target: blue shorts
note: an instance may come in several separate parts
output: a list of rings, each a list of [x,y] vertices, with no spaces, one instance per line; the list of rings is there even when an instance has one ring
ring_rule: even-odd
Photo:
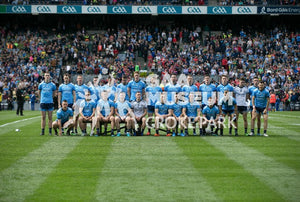
[[[254,111],[253,110],[253,106],[250,106],[250,112]]]
[[[54,109],[54,104],[52,103],[40,103],[40,110],[43,111],[53,111]]]
[[[258,114],[262,113],[260,114],[263,114],[263,111],[267,108],[256,107],[256,113]],[[268,114],[268,110],[267,113],[265,114]]]
[[[231,115],[234,113],[234,110],[222,110],[222,113],[226,115],[228,114]]]
[[[154,113],[155,111],[155,107],[150,105],[148,105],[147,108],[148,113]]]

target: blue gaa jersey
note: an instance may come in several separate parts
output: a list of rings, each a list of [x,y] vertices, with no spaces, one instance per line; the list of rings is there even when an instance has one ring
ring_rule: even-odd
[[[96,107],[96,105],[95,101],[91,100],[89,101],[83,100],[80,104],[80,108],[82,108],[82,113],[84,116],[88,116],[88,117],[92,115],[93,113],[93,109],[97,108]]]
[[[184,85],[182,89],[182,92],[184,92],[184,95],[187,99],[191,91],[192,92],[197,92],[198,90],[197,86],[193,85],[189,86],[191,85]]]
[[[46,83],[43,80],[43,82],[39,84],[38,88],[41,92],[40,104],[41,103],[53,103],[53,93],[56,89],[56,85],[52,82]]]
[[[234,109],[235,104],[236,106],[236,102],[235,97],[234,99],[231,95],[230,98],[227,100],[225,100],[224,96],[221,100],[222,110],[229,111],[235,110]]]
[[[158,109],[158,114],[163,115],[164,115],[168,114],[169,106],[166,104],[164,103],[163,105],[161,102],[157,102],[155,105],[155,109]]]
[[[67,108],[67,109],[65,112],[61,107],[57,112],[57,120],[61,119],[59,120],[61,120],[61,124],[63,125],[65,123],[69,120],[70,119],[68,118],[73,116],[73,110],[71,108]]]
[[[111,107],[115,107],[113,102],[109,101],[105,101],[101,99],[100,99],[97,104],[97,107],[99,107],[99,110],[101,114],[105,117],[107,117],[111,112]]]
[[[117,109],[120,116],[123,117],[126,115],[131,107],[130,103],[127,101],[123,102],[123,103],[119,101],[118,100],[115,104],[115,108]]]
[[[175,100],[175,94],[181,92],[182,90],[180,85],[178,84],[172,85],[174,84],[168,84],[168,86],[167,84],[165,88],[164,86],[164,91],[167,92],[167,101],[169,102],[173,102],[174,104]]]
[[[88,86],[84,85],[86,84],[78,85],[76,83],[75,87],[76,97],[76,102],[77,100],[81,100],[85,99],[85,91],[89,89]]]
[[[126,95],[125,100],[128,101],[129,101],[129,98],[127,90],[128,86],[128,85],[129,84],[125,85],[122,83],[121,83],[117,86],[116,90],[117,94],[121,94],[119,93],[124,92]]]
[[[217,90],[215,85],[213,84],[205,85],[207,84],[202,84],[201,86],[200,84],[199,91],[201,92],[202,100],[202,104],[208,105],[206,104],[208,104],[207,101],[209,97],[213,97],[213,93],[216,93]]]
[[[217,106],[214,105],[211,109],[209,106],[205,106],[203,110],[202,111],[202,112],[206,117],[209,121],[212,117],[212,119],[216,119],[217,116],[220,112]]]
[[[61,92],[61,103],[63,100],[67,100],[68,104],[73,104],[73,91],[75,91],[75,86],[71,83],[67,83],[69,84],[61,84],[59,87],[59,92]]]
[[[255,91],[259,89],[258,88],[254,86],[250,86],[248,89],[250,97],[250,106],[252,106],[252,98],[254,94]]]
[[[115,86],[104,85],[101,89],[100,93],[105,90],[106,91],[108,92],[108,100],[114,102],[115,98],[116,88]]]
[[[162,93],[162,88],[158,86],[152,87],[154,86],[148,86],[145,91],[147,92],[148,96],[148,101],[147,105],[151,106],[155,106],[155,103],[159,101],[161,93]]]
[[[91,99],[96,102],[100,99],[101,86],[96,86],[96,87],[92,85],[89,87],[89,89],[91,93]]]
[[[147,88],[146,87],[146,84],[142,81],[140,80],[137,82],[133,80],[128,83],[128,88],[130,88],[131,98],[130,96],[130,101],[134,101],[136,98],[135,99],[135,94],[138,92],[142,93],[143,89]]]
[[[180,104],[176,103],[175,103],[171,105],[170,104],[170,109],[172,109],[175,116],[178,117],[182,114],[183,108],[185,108],[185,105]]]
[[[228,89],[230,97],[231,96],[233,96],[234,88],[229,84],[225,85],[225,86],[222,84],[221,84],[217,86],[218,101],[218,105],[221,105],[221,100],[224,96],[224,90],[225,88]]]
[[[199,103],[194,102],[192,103],[188,103],[186,106],[186,115],[189,117],[197,117],[198,115],[198,109],[200,109],[200,107]]]
[[[264,88],[261,92],[258,88],[254,93],[253,95],[255,99],[254,101],[255,105],[255,107],[261,108],[265,108],[267,104],[267,98],[271,97],[270,96],[269,91],[268,91],[265,89]]]

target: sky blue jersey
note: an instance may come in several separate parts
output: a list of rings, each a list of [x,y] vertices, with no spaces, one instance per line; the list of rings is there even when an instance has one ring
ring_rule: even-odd
[[[158,109],[158,114],[163,115],[169,114],[168,113],[168,109],[169,111],[170,106],[164,103],[164,104],[160,102],[157,102],[155,105],[155,109]]]
[[[267,104],[267,101],[270,96],[269,91],[265,89],[264,88],[261,92],[258,88],[254,93],[253,95],[255,99],[254,101],[255,107],[261,108],[265,108]]]
[[[105,117],[107,117],[111,112],[111,107],[115,107],[115,106],[114,102],[110,101],[106,100],[108,101],[105,101],[101,99],[100,99],[97,104],[97,108],[98,106],[100,110],[100,113]]]
[[[97,108],[96,107],[96,105],[95,101],[91,100],[89,101],[83,100],[80,104],[80,108],[82,108],[82,114],[85,116],[91,116],[93,113],[93,109]]]
[[[207,106],[208,102],[207,104],[208,98],[209,98],[214,96],[216,96],[216,92],[217,90],[215,85],[213,84],[205,85],[207,84],[202,84],[201,86],[200,84],[199,91],[201,92],[202,100],[202,104],[206,104]],[[215,92],[215,95],[214,94]]]
[[[217,106],[214,105],[211,109],[209,106],[205,106],[203,110],[202,111],[203,115],[204,113],[206,117],[209,121],[211,118],[216,119],[217,116],[220,112]]]
[[[43,82],[39,84],[38,88],[41,92],[40,104],[41,103],[53,103],[53,93],[56,89],[56,85],[52,82],[46,83],[43,80]]]
[[[131,95],[130,97],[130,101],[132,101],[136,100],[135,96],[137,92],[138,92],[142,93],[143,89],[147,88],[146,87],[146,84],[142,81],[140,80],[137,82],[133,80],[128,83],[128,87],[130,90]]]
[[[147,105],[151,106],[155,106],[155,103],[159,101],[160,97],[160,95],[162,92],[162,88],[158,86],[152,87],[154,86],[150,86],[146,87],[146,90],[145,90],[148,95],[148,101]]]
[[[71,108],[67,108],[67,109],[65,112],[61,107],[57,112],[57,120],[61,119],[59,120],[61,120],[61,124],[63,125],[65,123],[69,120],[70,119],[68,118],[73,116],[73,110]]]
[[[63,100],[67,100],[68,104],[73,104],[73,91],[75,91],[75,86],[71,83],[67,83],[69,84],[61,84],[59,87],[59,92],[61,92],[61,103]]]

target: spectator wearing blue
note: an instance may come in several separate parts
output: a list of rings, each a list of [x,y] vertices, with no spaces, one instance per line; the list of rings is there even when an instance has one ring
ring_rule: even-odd
[[[55,132],[55,135],[59,134],[59,136],[62,136],[62,130],[64,127],[64,129],[68,128],[67,133],[67,135],[70,135],[70,131],[73,127],[73,110],[67,106],[69,105],[68,104],[66,100],[63,100],[62,105],[62,106],[57,112],[57,118],[52,124],[52,126]],[[59,129],[59,133],[57,133],[57,128]]]
[[[63,78],[64,78],[64,83],[59,86],[58,95],[58,107],[61,108],[61,104],[62,100],[67,100],[68,104],[68,108],[69,107],[73,109],[73,105],[76,101],[76,93],[75,86],[71,83],[70,82],[70,78],[68,74],[65,74]]]
[[[221,113],[224,117],[224,119],[227,115],[230,121],[233,120],[233,122],[235,129],[235,136],[238,136],[238,132],[237,127],[236,120],[237,104],[235,98],[232,97],[234,96],[230,96],[228,87],[224,88],[224,97],[220,100],[221,105],[219,105],[219,109]],[[229,133],[229,135],[232,135],[232,124],[230,124]],[[221,129],[221,135],[223,135],[223,131]]]
[[[145,91],[146,85],[142,80],[141,82],[139,72],[134,72],[134,79],[129,82],[128,85],[127,92],[130,99],[130,101],[132,101],[136,100],[135,96],[137,92],[141,92],[142,94],[143,99],[145,96]]]
[[[30,96],[31,110],[34,111],[35,109],[35,105],[36,97],[34,91],[32,91],[30,95]]]
[[[261,119],[261,115],[263,115],[264,121],[264,132],[263,136],[267,137],[268,115],[268,111],[270,99],[270,92],[265,89],[265,85],[263,81],[260,81],[258,85],[258,90],[255,91],[252,98],[253,112],[252,118],[256,118],[257,115],[257,135],[260,135]],[[251,128],[251,132],[250,135],[254,135],[254,128]]]
[[[53,98],[55,90],[56,92],[56,88],[55,84],[50,81],[50,73],[48,72],[47,71],[44,75],[44,80],[43,82],[39,84],[38,88],[39,92],[40,104],[41,116],[42,114],[41,123],[41,130],[42,130],[40,135],[44,135],[44,131],[46,123],[46,114],[48,111],[48,119],[49,135],[52,135],[52,114],[54,107]]]
[[[210,96],[213,100],[214,103],[216,99],[216,92],[217,90],[215,85],[213,84],[211,84],[211,79],[209,75],[205,75],[204,80],[204,84],[201,84],[199,88],[200,93],[201,91],[202,105],[202,109],[208,104],[207,101]]]

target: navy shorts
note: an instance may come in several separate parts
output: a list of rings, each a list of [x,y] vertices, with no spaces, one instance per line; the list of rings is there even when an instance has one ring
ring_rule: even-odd
[[[68,104],[68,107],[72,109],[73,109],[72,106],[73,108],[73,103],[69,103],[71,104]]]
[[[246,112],[247,112],[247,107],[245,106],[240,106],[236,107],[238,108],[238,113],[242,114]]]
[[[234,110],[222,110],[222,113],[226,115],[227,114],[232,115],[234,112]]]
[[[155,107],[150,105],[148,105],[147,108],[148,113],[154,113],[155,111]]]
[[[54,104],[52,103],[40,103],[40,110],[43,111],[53,111],[54,109]]]
[[[263,111],[267,108],[256,107],[256,113],[260,113],[263,114]],[[268,115],[268,112],[267,113]]]

